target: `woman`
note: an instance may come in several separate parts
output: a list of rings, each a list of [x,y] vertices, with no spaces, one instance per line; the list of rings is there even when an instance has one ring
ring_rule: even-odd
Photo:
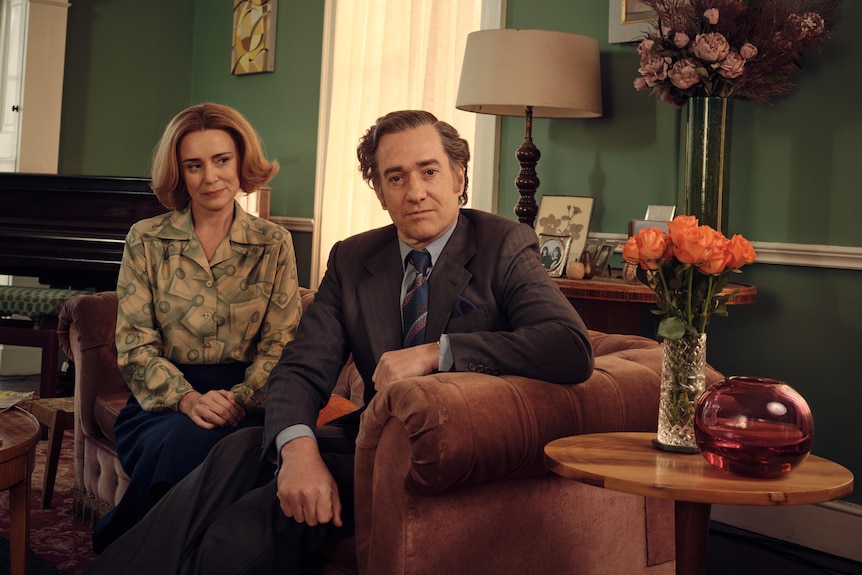
[[[280,226],[247,214],[235,201],[236,193],[255,193],[279,171],[277,162],[265,159],[256,131],[237,110],[208,102],[182,111],[168,124],[153,157],[151,186],[162,204],[172,212],[135,223],[127,236],[117,289],[119,297],[116,338],[119,366],[133,395],[115,423],[116,446],[121,464],[132,481],[119,504],[94,529],[94,548],[98,553],[146,514],[159,498],[203,460],[216,441],[245,426],[262,424],[267,379],[285,344],[293,338],[302,311],[291,235]]]

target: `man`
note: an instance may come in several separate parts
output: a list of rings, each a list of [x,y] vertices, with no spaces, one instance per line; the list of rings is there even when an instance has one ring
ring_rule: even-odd
[[[495,215],[460,208],[466,200],[469,147],[451,126],[422,111],[400,111],[383,116],[363,135],[358,150],[360,170],[394,223],[347,239],[333,246],[326,273],[313,302],[301,320],[296,339],[288,345],[270,376],[262,456],[259,435],[241,430],[218,444],[204,463],[163,498],[145,519],[108,549],[86,573],[198,573],[205,574],[290,573],[329,537],[351,534],[353,510],[353,443],[360,423],[354,414],[315,431],[316,416],[331,394],[341,368],[351,353],[365,384],[366,403],[381,388],[398,379],[448,370],[524,375],[556,383],[584,381],[592,372],[592,353],[586,327],[540,264],[536,233],[529,227]],[[420,312],[403,320],[401,302],[407,300],[406,310]],[[426,259],[424,264],[404,263],[409,258]]]

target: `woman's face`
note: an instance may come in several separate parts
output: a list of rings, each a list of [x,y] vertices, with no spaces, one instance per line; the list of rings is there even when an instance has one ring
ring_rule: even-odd
[[[191,200],[193,211],[203,210],[214,212],[233,210],[234,199],[240,188],[238,172],[240,160],[234,141],[226,131],[218,129],[208,129],[201,131],[191,132],[184,136],[179,145],[179,154],[180,170]]]

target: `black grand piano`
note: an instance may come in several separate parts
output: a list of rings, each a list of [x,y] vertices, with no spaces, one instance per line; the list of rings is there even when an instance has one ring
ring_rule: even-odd
[[[115,289],[125,237],[132,224],[142,219],[169,211],[159,203],[149,186],[149,179],[141,178],[77,176],[39,174],[1,173],[0,178],[0,274],[39,278],[40,283],[55,287],[102,291]]]
[[[0,173],[0,274],[37,278],[39,282],[53,288],[99,291],[115,290],[126,235],[132,224],[142,219],[167,212],[150,189],[148,179],[11,173]],[[40,397],[54,397],[57,392],[59,355],[56,316],[29,321],[7,313],[0,313],[0,344],[40,347],[42,351]],[[11,292],[14,288],[2,288]]]

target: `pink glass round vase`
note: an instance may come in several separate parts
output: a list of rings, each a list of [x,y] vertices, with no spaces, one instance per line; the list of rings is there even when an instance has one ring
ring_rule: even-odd
[[[721,380],[706,390],[698,401],[695,412],[695,439],[698,449],[706,460],[715,467],[739,476],[758,478],[775,478],[789,472],[805,460],[811,450],[813,438],[813,420],[810,408],[802,396],[784,382],[775,379],[741,376],[733,376]]]

